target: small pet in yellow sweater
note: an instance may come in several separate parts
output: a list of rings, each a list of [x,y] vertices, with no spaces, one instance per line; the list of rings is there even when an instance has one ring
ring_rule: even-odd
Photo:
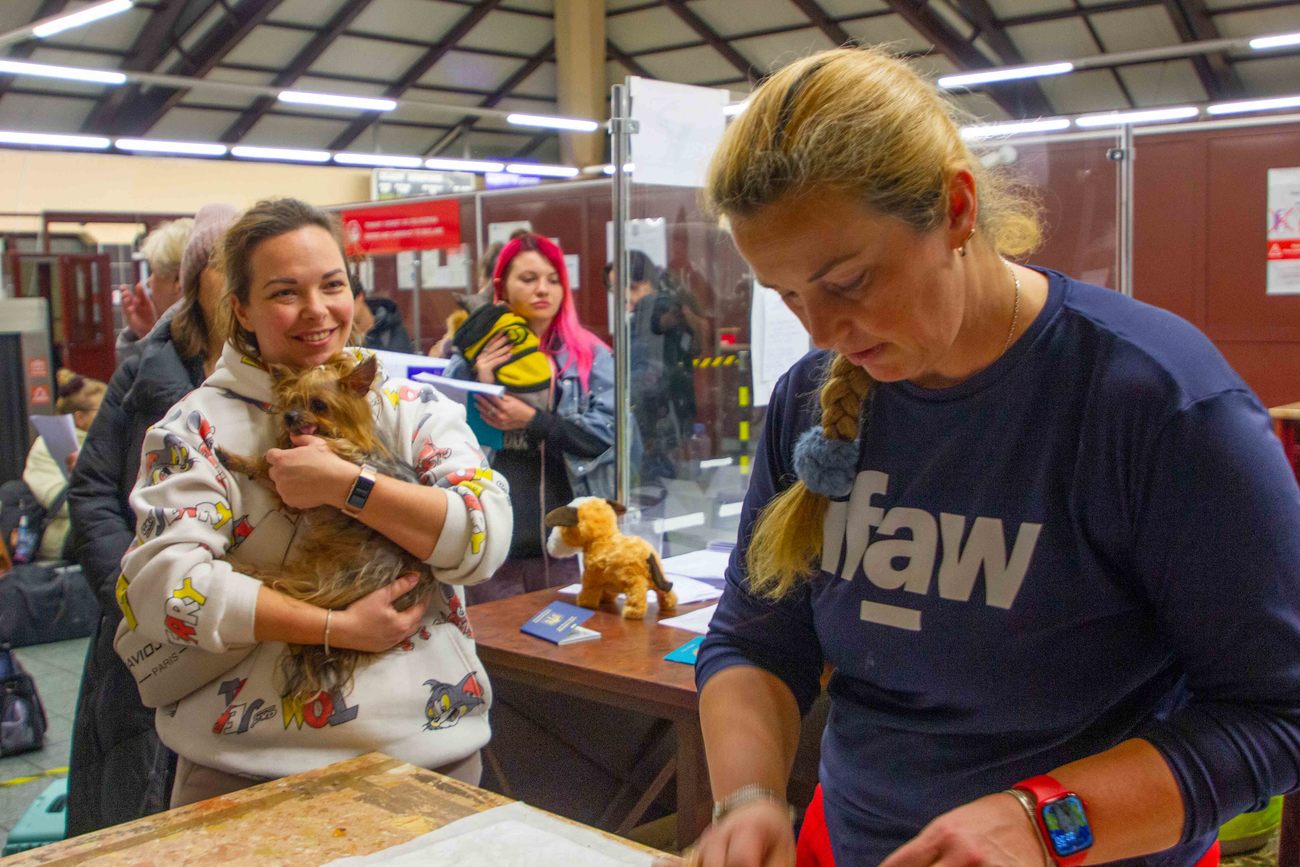
[[[666,580],[659,557],[649,543],[638,537],[624,535],[617,529],[617,516],[626,512],[624,505],[596,497],[580,497],[546,514],[545,525],[550,531],[547,547],[552,556],[565,557],[583,553],[582,589],[577,598],[578,606],[594,609],[603,601],[612,601],[621,593],[627,594],[622,614],[625,619],[644,619],[648,591],[655,591],[661,612],[675,609],[677,601],[670,582]]]

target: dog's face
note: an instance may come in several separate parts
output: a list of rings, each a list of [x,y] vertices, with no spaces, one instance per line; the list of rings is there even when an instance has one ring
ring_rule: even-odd
[[[566,506],[551,510],[545,517],[545,526],[558,534],[565,544],[572,548],[581,549],[594,540],[605,538],[617,533],[617,516],[626,512],[626,508],[621,503],[594,497],[579,497]]]
[[[376,357],[372,355],[357,365],[350,355],[339,354],[323,365],[303,370],[294,370],[278,365],[272,366],[274,404],[281,414],[286,429],[293,434],[339,439],[354,439],[372,426],[371,410],[366,397],[377,371]]]

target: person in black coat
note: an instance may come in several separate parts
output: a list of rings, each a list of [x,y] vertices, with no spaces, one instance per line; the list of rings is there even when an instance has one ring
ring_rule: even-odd
[[[136,480],[146,431],[181,398],[201,383],[219,355],[225,332],[218,311],[224,291],[224,275],[209,259],[236,212],[228,206],[210,205],[199,211],[181,264],[182,300],[171,319],[160,322],[141,342],[140,353],[125,360],[115,372],[70,480],[69,500],[76,557],[101,606],[101,617],[89,645],[74,723],[68,787],[68,837],[167,809],[176,757],[156,737],[153,710],[142,705],[133,676],[112,647],[121,614],[115,593],[121,558],[135,536],[135,518],[127,500]]]

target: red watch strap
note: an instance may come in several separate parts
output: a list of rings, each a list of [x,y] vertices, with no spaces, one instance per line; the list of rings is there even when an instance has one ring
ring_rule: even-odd
[[[1058,867],[1075,867],[1083,862],[1088,853],[1087,849],[1068,856],[1059,856],[1052,843],[1052,837],[1045,824],[1041,808],[1044,804],[1068,796],[1076,797],[1086,810],[1086,804],[1081,797],[1068,789],[1051,775],[1038,775],[1015,784],[1013,788],[1028,792],[1035,800],[1034,820],[1049,856]]]

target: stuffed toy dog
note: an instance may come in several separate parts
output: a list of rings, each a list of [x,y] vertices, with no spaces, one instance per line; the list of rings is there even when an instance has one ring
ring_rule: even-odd
[[[577,598],[578,606],[594,609],[603,601],[612,601],[621,593],[627,594],[622,615],[625,619],[644,619],[648,591],[652,590],[657,594],[660,612],[676,609],[676,599],[671,583],[666,580],[658,555],[647,541],[637,537],[623,535],[617,528],[617,516],[627,510],[620,504],[595,497],[580,497],[546,514],[545,526],[551,530],[547,545],[548,551],[555,557],[568,557],[583,551],[582,589]]]

